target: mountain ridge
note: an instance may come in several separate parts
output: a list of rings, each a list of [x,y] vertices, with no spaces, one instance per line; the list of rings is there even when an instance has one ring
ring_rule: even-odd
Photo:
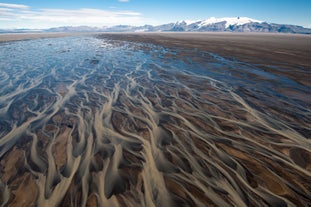
[[[311,34],[311,28],[306,28],[297,25],[283,24],[270,23],[245,17],[228,17],[218,18],[213,17],[203,20],[192,21],[186,20],[178,21],[174,23],[169,23],[155,26],[151,25],[136,26],[126,25],[105,26],[101,27],[81,26],[67,26],[38,30],[17,29],[15,30],[1,30],[0,28],[0,33],[17,33],[34,32],[32,31],[41,32],[244,32],[283,33],[306,34]]]

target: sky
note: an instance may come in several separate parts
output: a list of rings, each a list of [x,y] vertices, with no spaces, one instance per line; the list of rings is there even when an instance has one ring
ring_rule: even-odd
[[[39,29],[63,26],[94,26],[99,27],[117,25],[131,25],[136,26],[148,24],[157,25],[184,20],[203,20],[212,17],[247,17],[271,23],[288,24],[293,24],[311,28],[311,0],[230,0],[0,0],[0,29],[15,29],[19,28]]]

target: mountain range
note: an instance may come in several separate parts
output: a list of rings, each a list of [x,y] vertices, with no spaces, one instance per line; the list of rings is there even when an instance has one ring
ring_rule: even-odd
[[[311,34],[311,28],[305,28],[301,26],[284,24],[269,23],[253,19],[246,17],[239,17],[217,18],[213,17],[205,20],[191,21],[179,21],[175,23],[162,24],[157,26],[147,25],[141,26],[119,25],[107,27],[99,27],[81,26],[75,27],[71,26],[59,27],[41,30],[29,30],[25,29],[9,30],[1,30],[0,28],[0,33],[6,33],[41,32],[254,32],[277,33],[286,33],[307,34]]]

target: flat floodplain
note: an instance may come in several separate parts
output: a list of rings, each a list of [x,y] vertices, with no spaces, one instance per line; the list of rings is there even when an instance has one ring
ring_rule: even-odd
[[[75,36],[35,36],[23,38],[7,37],[0,45],[0,204],[14,206],[306,206],[311,205],[311,80],[311,36],[303,35],[207,33],[106,33]],[[12,40],[32,39],[25,41]]]
[[[4,34],[0,34],[0,43],[3,42],[18,41],[23,40],[27,40],[43,38],[52,38],[61,37],[72,36],[76,36],[80,34],[74,33],[13,33],[9,34],[5,33]]]

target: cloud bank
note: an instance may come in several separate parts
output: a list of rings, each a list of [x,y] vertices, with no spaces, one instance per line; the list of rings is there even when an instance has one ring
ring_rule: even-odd
[[[0,3],[0,7],[8,8],[19,9],[28,9],[29,7],[30,6],[19,4],[12,4],[4,3]]]
[[[62,26],[79,26],[83,25],[100,27],[104,26],[108,26],[122,24],[135,25],[139,25],[144,24],[145,20],[141,13],[136,12],[132,11],[116,11],[86,8],[77,9],[73,10],[63,9],[33,9],[27,5],[15,4],[0,3],[0,28],[23,28],[38,29]],[[124,1],[126,0],[119,0]]]

